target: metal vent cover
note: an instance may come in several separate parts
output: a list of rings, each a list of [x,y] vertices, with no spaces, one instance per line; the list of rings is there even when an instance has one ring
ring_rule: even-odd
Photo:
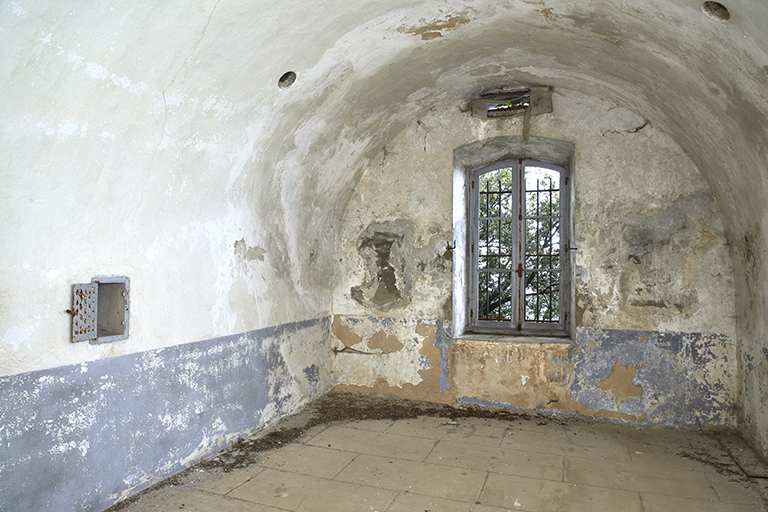
[[[97,285],[94,283],[78,284],[73,285],[73,306],[71,311],[72,317],[72,342],[78,342],[97,338]]]
[[[79,342],[88,340],[92,343],[100,343],[127,339],[129,330],[130,288],[130,281],[128,277],[122,276],[97,276],[91,279],[91,283],[79,283],[73,285],[72,309],[67,311],[72,315],[72,342]]]

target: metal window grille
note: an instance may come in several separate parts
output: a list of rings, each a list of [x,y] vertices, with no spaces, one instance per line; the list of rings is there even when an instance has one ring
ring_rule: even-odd
[[[473,200],[471,207],[475,229],[471,251],[473,262],[474,292],[471,298],[470,317],[472,324],[478,329],[530,331],[563,332],[565,328],[563,320],[563,258],[561,244],[563,220],[563,175],[558,169],[520,160],[506,166],[498,165],[478,171],[472,177]]]
[[[558,323],[560,319],[559,303],[560,299],[560,186],[559,173],[548,169],[534,168],[526,168],[525,213],[524,217],[525,227],[525,266],[526,280],[524,286],[524,318],[526,322],[543,322]]]

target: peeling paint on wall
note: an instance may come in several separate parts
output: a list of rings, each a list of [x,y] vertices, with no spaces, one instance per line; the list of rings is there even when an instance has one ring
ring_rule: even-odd
[[[608,330],[581,328],[577,330],[577,347],[572,361],[575,371],[570,393],[572,400],[579,402],[589,409],[611,411],[637,418],[647,416],[647,421],[656,424],[693,426],[706,425],[735,426],[735,368],[732,363],[736,353],[735,343],[728,336],[690,333]]]
[[[703,425],[735,427],[735,368],[731,361],[736,352],[735,344],[727,336],[686,333],[668,333],[578,328],[575,343],[531,343],[452,339],[446,325],[391,318],[336,317],[335,323],[346,326],[359,340],[348,353],[336,353],[333,370],[340,389],[396,395],[407,398],[449,403],[482,403],[527,410],[551,411],[635,422],[692,427]],[[387,353],[371,346],[371,341],[382,339],[383,334],[399,340],[411,339],[398,353]],[[345,345],[337,338],[338,347]]]
[[[407,34],[416,35],[420,35],[423,40],[427,40],[442,37],[442,32],[454,29],[458,26],[464,24],[468,24],[471,20],[467,11],[450,15],[441,20],[436,20],[424,25],[408,27],[401,27],[400,31]]]
[[[317,319],[130,355],[0,378],[0,510],[66,510],[101,511],[117,501],[166,477],[294,411],[329,388],[331,384],[328,338],[330,319]]]
[[[335,316],[334,321],[333,337],[337,346],[333,364],[333,374],[340,389],[362,391],[372,389],[409,398],[446,402],[450,402],[450,395],[443,394],[450,386],[448,382],[449,371],[447,353],[450,346],[445,333],[445,326],[442,321],[432,322],[387,318]]]
[[[642,397],[643,391],[642,386],[634,383],[638,368],[637,366],[626,365],[622,365],[617,361],[614,365],[608,377],[596,382],[597,386],[604,390],[609,398],[614,397],[618,408],[618,402],[623,402],[629,398],[638,398]]]

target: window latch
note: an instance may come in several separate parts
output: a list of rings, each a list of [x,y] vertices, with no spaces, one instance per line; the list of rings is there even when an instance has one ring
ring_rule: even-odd
[[[523,268],[522,263],[519,263],[518,266],[517,270],[515,272],[517,273],[518,279],[522,279],[523,273],[524,272]]]

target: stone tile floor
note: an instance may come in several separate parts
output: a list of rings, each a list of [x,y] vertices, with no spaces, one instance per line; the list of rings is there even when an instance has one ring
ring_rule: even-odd
[[[764,497],[767,479],[747,476],[744,469],[753,476],[768,471],[765,465],[737,435],[568,419],[560,421],[535,416],[509,420],[472,417],[451,418],[430,416],[387,420],[376,419],[338,421],[312,426],[298,439],[277,449],[259,453],[253,464],[229,472],[194,468],[181,479],[146,493],[118,510],[134,512],[163,511],[268,512],[286,511],[489,512],[510,510],[588,512],[754,512],[768,510]]]

